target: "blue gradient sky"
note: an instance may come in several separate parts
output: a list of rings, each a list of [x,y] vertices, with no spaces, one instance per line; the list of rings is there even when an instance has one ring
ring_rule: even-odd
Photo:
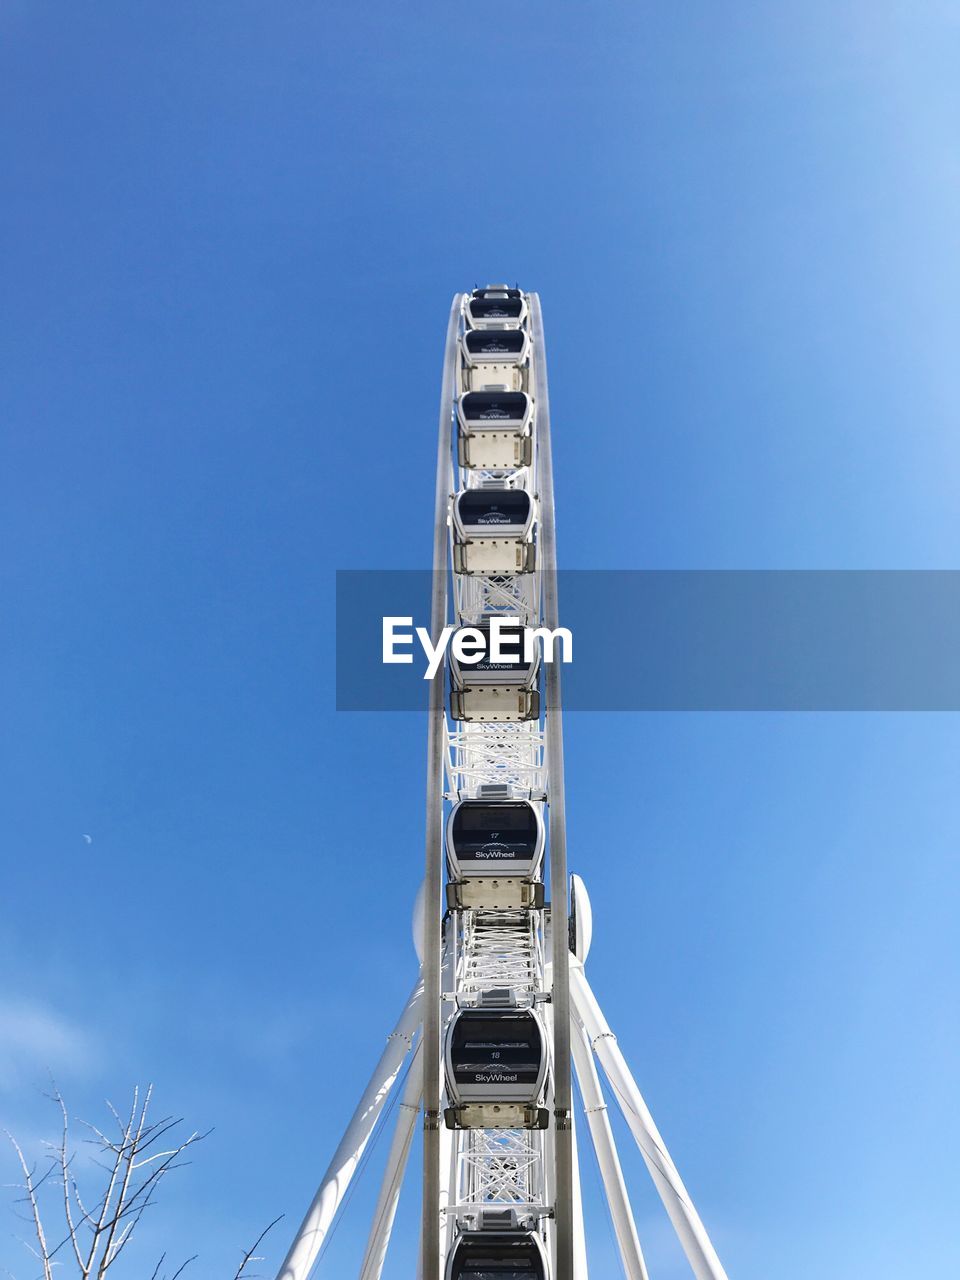
[[[2,662],[3,894],[0,1119],[33,1148],[54,1126],[40,1093],[51,1069],[79,1113],[95,1119],[136,1080],[155,1080],[161,1105],[215,1131],[142,1235],[144,1255],[201,1253],[194,1275],[232,1276],[240,1246],[283,1211],[268,1259],[277,1263],[414,974],[407,919],[422,860],[423,723],[416,715],[335,715],[331,608],[336,567],[424,568],[430,550],[435,417],[443,328],[450,293],[494,277],[541,291],[550,350],[561,562],[576,568],[958,568],[959,19],[946,3],[552,4],[149,3],[9,1],[0,16],[2,315],[0,559]],[[738,1280],[878,1279],[956,1274],[958,783],[959,722],[954,715],[581,714],[566,725],[571,860],[594,894],[593,981],[729,1271]],[[625,1132],[622,1147],[654,1280],[687,1274]],[[356,1267],[376,1178],[366,1175],[319,1274],[339,1280]],[[584,1171],[595,1276],[617,1274],[589,1159]],[[411,1275],[417,1203],[409,1192],[390,1277]],[[0,1261],[24,1280],[33,1274],[4,1209]]]

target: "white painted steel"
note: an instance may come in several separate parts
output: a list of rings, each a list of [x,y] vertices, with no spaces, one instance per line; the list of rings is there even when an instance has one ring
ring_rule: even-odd
[[[441,1184],[440,1207],[441,1222],[440,1229],[441,1256],[444,1260],[448,1255],[455,1236],[456,1215],[455,1211],[458,1195],[459,1150],[454,1133],[444,1128],[441,1132],[442,1150],[445,1163],[441,1170]]]
[[[457,974],[457,991],[470,997],[493,987],[508,988],[531,998],[543,985],[544,950],[538,913],[519,910],[462,912],[463,935]]]
[[[483,1203],[527,1207],[547,1243],[551,1262],[551,1280],[574,1280],[571,1267],[558,1266],[554,1235],[556,1134],[551,1130],[467,1130],[454,1135],[459,1149],[458,1216],[472,1222]],[[458,910],[457,994],[470,1003],[491,987],[510,988],[522,1001],[539,1000],[550,989],[543,941],[544,913],[536,909],[478,909]],[[477,795],[481,787],[496,785],[513,798],[547,799],[548,781],[544,730],[537,720],[518,723],[464,723],[447,727],[447,796],[451,799]],[[483,539],[463,547],[464,530],[457,528],[457,507],[452,510],[451,554],[454,569],[453,622],[462,626],[498,612],[531,626],[542,623],[545,581],[537,563],[542,507],[534,500],[531,524],[524,530],[531,550],[528,560],[533,572],[515,574],[515,562],[484,560]],[[543,442],[538,417],[534,423],[528,464],[507,470],[456,467],[456,489],[523,489],[535,500],[541,493]],[[546,393],[546,365],[535,353],[526,368],[526,390],[539,406]],[[568,1167],[566,1177],[561,1176],[560,1216],[566,1219],[562,1237],[570,1237],[570,1193],[572,1173]],[[526,306],[532,316],[536,295],[526,295]],[[526,350],[533,348],[532,329],[528,322]],[[552,1085],[546,1103],[553,1108]],[[562,780],[562,759],[556,776]]]
[[[422,1038],[414,1050],[398,1109],[398,1113],[376,1204],[370,1233],[360,1273],[359,1280],[380,1280],[393,1227],[413,1135],[422,1102]]]
[[[419,964],[422,966],[424,957],[425,894],[425,883],[422,882],[415,898],[411,923],[412,940]]]
[[[451,1197],[451,1188],[452,1159],[455,1146],[453,1131],[441,1126],[440,1135],[440,1186],[437,1209],[438,1217],[438,1264],[441,1274],[444,1274],[447,1255],[446,1229]]]
[[[448,796],[452,799],[476,795],[481,786],[494,785],[508,786],[517,797],[540,799],[545,797],[546,775],[544,752],[544,736],[538,723],[528,723],[447,726],[446,740],[447,754],[446,764]]]
[[[574,874],[570,878],[570,948],[578,960],[586,962],[592,940],[593,928],[592,906],[581,876]]]
[[[571,1028],[571,1046],[586,1119],[600,1170],[606,1199],[609,1207],[626,1280],[649,1280],[606,1107],[589,1042],[581,1026],[577,1024]]]
[[[548,781],[552,956],[552,1003],[554,1014],[554,1095],[556,1199],[556,1237],[555,1280],[572,1280],[573,1264],[572,1183],[572,1111],[568,945],[566,827],[560,663],[547,664],[545,682],[545,728]],[[530,294],[530,306],[537,421],[540,502],[539,556],[543,578],[543,622],[553,630],[559,625],[556,535],[550,412],[544,336],[539,296]]]
[[[437,1202],[438,1240],[438,1267],[443,1275],[451,1234],[449,1227],[453,1215],[449,1210],[456,1197],[456,1145],[449,1130],[442,1124],[439,1133],[439,1184]],[[448,917],[443,924],[442,964],[441,969],[441,990],[444,1000],[440,1018],[440,1048],[445,1044],[450,1022],[456,1012],[456,1002],[446,998],[455,988],[457,963],[457,937],[452,918]],[[449,1105],[444,1072],[440,1064],[440,1076],[442,1084],[441,1107]]]
[[[602,1066],[674,1227],[689,1262],[698,1280],[727,1280],[726,1273],[648,1109],[587,980],[582,965],[571,957],[570,970],[570,988],[574,1009]]]
[[[476,1214],[481,1207],[513,1207],[520,1212],[539,1214],[549,1202],[544,1180],[544,1135],[541,1131],[518,1129],[474,1129],[457,1132],[458,1169],[455,1212],[462,1217]]]
[[[583,1210],[576,1115],[571,1115],[571,1126],[572,1168],[573,1172],[572,1185],[572,1211],[574,1242],[574,1253],[573,1264],[574,1280],[589,1280],[586,1247],[586,1237]]]
[[[351,1120],[331,1161],[278,1274],[278,1280],[305,1280],[314,1264],[389,1094],[411,1047],[424,1010],[424,987],[422,979],[418,979],[405,1008],[390,1036]]]
[[[440,1280],[439,1228],[441,1073],[440,1067],[441,1037],[441,944],[440,929],[428,925],[442,910],[443,875],[442,818],[445,735],[444,678],[442,674],[430,683],[428,722],[425,846],[425,916],[423,976],[424,981],[423,1152],[422,1215],[421,1227],[423,1280]],[[447,329],[439,411],[434,516],[433,577],[430,629],[433,644],[437,643],[447,618],[447,515],[451,482],[453,407],[462,298],[458,293],[452,300]]]

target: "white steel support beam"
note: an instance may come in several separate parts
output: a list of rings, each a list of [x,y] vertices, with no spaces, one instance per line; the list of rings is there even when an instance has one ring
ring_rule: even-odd
[[[424,986],[419,979],[400,1018],[390,1036],[351,1120],[326,1171],[316,1194],[278,1273],[278,1280],[306,1280],[314,1264],[389,1094],[411,1047],[423,1013]]]
[[[440,1131],[440,1183],[437,1206],[438,1230],[438,1265],[442,1274],[447,1250],[447,1230],[448,1208],[452,1199],[450,1191],[451,1170],[456,1167],[452,1157],[457,1146],[455,1133],[443,1126]]]
[[[441,1191],[440,1198],[441,1216],[440,1227],[441,1257],[446,1256],[453,1238],[454,1214],[451,1210],[456,1204],[457,1197],[460,1156],[459,1144],[457,1135],[450,1131],[446,1131],[449,1140],[441,1146],[446,1148],[445,1165],[441,1167]]]
[[[456,1199],[457,1147],[454,1133],[443,1126],[440,1131],[438,1210],[439,1267],[442,1274],[451,1234],[449,1207]],[[456,963],[457,957],[456,928],[450,919],[444,921],[443,932],[441,976],[441,988],[444,996],[456,987]],[[448,1001],[441,1013],[440,1035],[441,1044],[445,1043],[448,1027],[457,1007],[454,1001]],[[444,1093],[441,1100],[447,1101]]]
[[[440,1122],[441,931],[438,923],[442,892],[442,813],[445,734],[444,677],[443,668],[430,683],[429,699],[426,796],[424,938],[423,1098],[424,1102],[422,1224],[421,1231],[423,1280],[440,1280],[439,1202],[440,1190]],[[447,616],[447,519],[452,461],[452,418],[461,294],[453,297],[448,321],[439,412],[434,521],[433,572],[430,630],[433,643],[437,644]]]
[[[556,1280],[573,1280],[573,1187],[572,1106],[570,1044],[566,830],[560,662],[545,663],[545,727],[549,806],[549,846],[551,905],[553,1039],[555,1158]],[[551,630],[559,625],[556,534],[550,416],[543,325],[538,294],[529,295],[535,376],[540,504],[539,553],[543,585],[543,622]]]
[[[572,1189],[572,1206],[574,1229],[574,1280],[589,1280],[585,1228],[583,1212],[582,1193],[577,1135],[577,1124],[575,1115],[572,1115],[573,1184]]]
[[[580,1088],[586,1118],[601,1174],[605,1194],[610,1210],[622,1264],[626,1280],[649,1280],[606,1107],[589,1043],[581,1027],[576,1025],[571,1028],[573,1059]]]
[[[665,1145],[587,980],[581,963],[570,957],[570,991],[575,1011],[606,1074],[690,1264],[698,1280],[727,1280],[726,1273]]]
[[[393,1227],[408,1157],[422,1098],[422,1039],[415,1048],[401,1098],[393,1135],[387,1158],[359,1280],[380,1280]]]

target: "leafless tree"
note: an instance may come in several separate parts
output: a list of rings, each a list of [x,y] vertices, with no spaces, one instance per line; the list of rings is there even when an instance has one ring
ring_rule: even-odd
[[[19,1187],[24,1219],[32,1225],[35,1244],[26,1244],[42,1268],[42,1280],[53,1280],[56,1266],[59,1279],[72,1273],[76,1280],[104,1280],[123,1254],[146,1210],[154,1205],[163,1178],[190,1161],[185,1158],[193,1146],[208,1135],[195,1131],[184,1138],[175,1133],[183,1121],[169,1116],[155,1120],[150,1116],[152,1085],[143,1092],[135,1087],[131,1105],[124,1117],[108,1102],[113,1121],[108,1133],[81,1121],[96,1152],[94,1163],[100,1171],[93,1188],[81,1189],[75,1169],[75,1153],[71,1152],[68,1111],[58,1088],[50,1095],[60,1111],[61,1129],[59,1141],[47,1143],[46,1167],[38,1175],[37,1166],[31,1166],[17,1140],[8,1134],[17,1156],[23,1180]],[[263,1259],[255,1253],[278,1218],[268,1225],[242,1258],[233,1280],[255,1280],[249,1268]],[[177,1280],[196,1257],[188,1258],[167,1276],[164,1253],[157,1262],[150,1280]],[[48,1210],[49,1201],[55,1198],[58,1205],[52,1216]]]

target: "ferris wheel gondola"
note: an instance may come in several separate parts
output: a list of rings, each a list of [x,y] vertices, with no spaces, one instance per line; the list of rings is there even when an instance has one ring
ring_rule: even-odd
[[[542,1242],[537,1235],[529,1231],[478,1231],[463,1233],[458,1237],[449,1257],[445,1273],[445,1280],[549,1280],[549,1270]]]
[[[453,1105],[444,1113],[448,1127],[499,1129],[524,1128],[540,1129],[546,1125],[547,1113],[541,1104],[547,1077],[548,1059],[547,1039],[541,1019],[533,1009],[497,1008],[459,1009],[451,1020],[446,1039],[445,1060],[447,1091]]]
[[[488,387],[483,390],[469,392],[460,397],[457,407],[458,433],[458,455],[461,466],[471,469],[500,470],[514,470],[529,465],[532,460],[534,411],[532,398],[522,391]]]
[[[448,904],[454,909],[504,910],[541,907],[543,903],[543,885],[540,876],[544,846],[544,825],[539,806],[528,800],[499,800],[478,798],[459,800],[451,810],[446,827],[446,849],[450,881],[447,887]]]
[[[527,320],[527,305],[525,297],[520,290],[499,285],[491,285],[474,291],[466,301],[464,316],[468,327],[476,329],[504,329],[519,328]]]
[[[484,618],[473,627],[465,628],[461,634],[464,640],[472,638],[474,650],[473,661],[458,656],[458,644],[451,644],[450,671],[450,716],[457,721],[498,722],[519,722],[539,719],[540,709],[539,679],[540,667],[539,646],[533,645],[525,653],[525,633],[522,626],[497,619]],[[495,646],[492,627],[498,626],[498,638]]]
[[[494,480],[475,488],[463,489],[454,498],[451,520],[453,535],[453,567],[456,574],[513,575],[532,572],[536,566],[535,532],[537,505],[532,495],[522,488],[509,486],[502,481]]]
[[[502,329],[477,330],[468,328],[461,340],[461,386],[464,391],[479,390],[489,387],[498,387],[516,391],[526,390],[529,378],[530,337],[525,329],[506,330]]]

